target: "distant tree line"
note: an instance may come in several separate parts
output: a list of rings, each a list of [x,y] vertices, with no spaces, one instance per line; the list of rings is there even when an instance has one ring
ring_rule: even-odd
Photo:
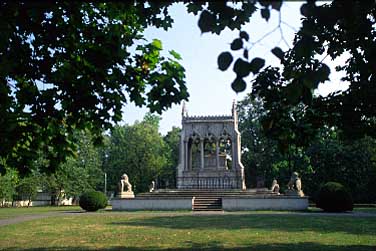
[[[287,150],[279,149],[280,145],[273,138],[274,134],[268,134],[262,129],[266,112],[262,100],[249,95],[238,104],[239,120],[239,126],[242,136],[242,161],[246,168],[245,172],[247,187],[255,187],[260,180],[268,187],[275,177],[281,185],[281,189],[284,190],[292,172],[295,171],[299,172],[302,178],[304,192],[314,199],[320,186],[329,181],[339,182],[346,186],[351,192],[355,202],[376,202],[376,188],[375,184],[376,176],[376,139],[366,136],[359,139],[349,138],[342,130],[335,127],[323,126],[312,140],[308,139],[303,143],[298,135],[304,129],[306,121],[301,116],[304,112],[304,106],[297,106],[290,110],[288,118],[281,118],[278,130],[285,132],[287,145],[283,148]]]
[[[51,193],[51,204],[56,205],[64,197],[72,197],[75,201],[84,192],[90,190],[105,191],[105,172],[107,176],[107,190],[109,194],[117,191],[117,185],[123,173],[127,173],[136,193],[148,191],[151,181],[156,181],[158,187],[175,187],[175,170],[178,159],[178,145],[180,134],[180,129],[175,127],[163,137],[158,131],[160,117],[148,113],[141,122],[136,122],[132,125],[115,126],[111,132],[104,135],[104,144],[98,148],[93,145],[91,133],[87,130],[75,132],[75,140],[78,146],[73,156],[69,158],[51,173],[41,172],[40,167],[50,165],[42,152],[39,152],[39,157],[33,163],[32,172],[26,176],[19,174],[16,168],[7,166],[7,171],[4,175],[0,175],[0,205],[5,205],[4,202],[13,202],[19,200],[34,200],[39,190]]]
[[[40,172],[39,167],[49,165],[48,160],[43,156],[43,152],[39,152],[39,157],[33,163],[32,172],[26,176],[19,175],[16,168],[7,166],[7,172],[0,176],[0,202],[20,200],[33,200],[39,191],[49,192],[51,196],[51,204],[56,204],[65,196],[72,197],[76,200],[84,192],[90,190],[105,191],[105,172],[107,177],[107,187],[108,195],[116,193],[119,180],[123,173],[127,173],[136,193],[148,191],[150,183],[155,180],[158,188],[174,188],[176,184],[175,176],[179,153],[180,129],[175,127],[164,136],[158,132],[160,117],[147,113],[142,121],[138,121],[131,125],[117,125],[108,133],[104,134],[104,144],[96,148],[92,143],[91,133],[87,130],[75,132],[75,139],[78,146],[74,156],[69,158],[53,172],[49,173]],[[287,122],[282,130],[290,130],[287,151],[281,151],[276,143],[270,135],[266,135],[262,129],[263,117],[265,113],[262,100],[248,96],[238,103],[239,127],[242,134],[242,161],[245,167],[246,182],[248,188],[259,186],[269,186],[275,177],[278,181],[283,192],[293,170],[299,172],[302,178],[304,192],[314,199],[320,185],[328,181],[338,181],[350,189],[356,202],[376,202],[376,187],[373,183],[376,179],[376,140],[366,136],[361,139],[349,139],[336,127],[323,127],[313,141],[302,144],[296,140],[294,135],[300,131]],[[294,120],[299,121],[300,107],[295,107],[291,112],[291,116]]]

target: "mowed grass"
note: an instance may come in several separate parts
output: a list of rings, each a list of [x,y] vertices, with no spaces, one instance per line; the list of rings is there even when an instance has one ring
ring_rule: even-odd
[[[257,250],[263,251],[280,250],[330,250],[375,250],[376,244],[376,217],[322,216],[313,213],[308,215],[278,214],[239,213],[211,214],[198,214],[187,212],[166,212],[162,213],[150,212],[114,213],[108,212],[100,213],[79,213],[67,216],[56,216],[0,227],[0,250],[58,250],[62,251],[73,250],[104,250],[108,251],[121,250]]]
[[[34,207],[28,207],[30,208],[25,207],[21,207],[17,208],[18,207],[4,208],[0,208],[0,219],[4,219],[13,218],[18,216],[29,215],[41,214],[54,212],[71,211],[75,211],[80,210],[82,209],[78,206],[36,206]]]

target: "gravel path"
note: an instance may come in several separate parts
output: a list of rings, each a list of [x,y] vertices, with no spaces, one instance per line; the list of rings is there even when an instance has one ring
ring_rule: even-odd
[[[144,214],[152,216],[178,216],[185,215],[200,216],[223,215],[244,215],[277,216],[281,216],[281,217],[294,215],[310,217],[322,216],[339,217],[376,217],[376,213],[358,212],[336,213],[314,212],[269,212],[247,211],[230,212],[216,211],[204,211],[202,212],[144,212]],[[82,211],[74,211],[52,212],[38,214],[26,215],[17,216],[13,218],[4,219],[0,219],[0,227],[3,226],[20,223],[28,221],[33,220],[51,217],[72,216],[78,216],[91,215],[101,216],[116,215],[143,214],[143,211],[125,212],[120,212],[118,211],[114,212],[110,210],[105,210],[108,212],[102,213],[91,212],[87,213]]]

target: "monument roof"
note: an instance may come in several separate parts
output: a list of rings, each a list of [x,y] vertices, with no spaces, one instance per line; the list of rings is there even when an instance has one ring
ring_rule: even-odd
[[[233,121],[234,119],[234,117],[230,115],[211,115],[207,116],[183,116],[182,120],[185,122],[206,122],[217,121],[215,122],[222,121]]]

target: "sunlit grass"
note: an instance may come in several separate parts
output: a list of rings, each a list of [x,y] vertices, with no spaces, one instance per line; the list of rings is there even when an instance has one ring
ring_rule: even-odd
[[[221,214],[212,215],[183,212],[133,212],[111,213],[104,212],[87,214],[79,213],[75,216],[66,216],[52,217],[11,225],[0,227],[0,249],[7,250],[119,250],[269,250],[330,250],[375,250],[376,242],[376,217],[320,216],[314,213],[302,216],[289,214],[282,215],[249,213]]]
[[[17,208],[17,207],[4,208],[0,208],[0,219],[14,218],[15,217],[24,215],[28,215],[41,214],[53,212],[70,211],[80,210],[82,209],[78,206],[36,206],[34,207],[21,207]]]

